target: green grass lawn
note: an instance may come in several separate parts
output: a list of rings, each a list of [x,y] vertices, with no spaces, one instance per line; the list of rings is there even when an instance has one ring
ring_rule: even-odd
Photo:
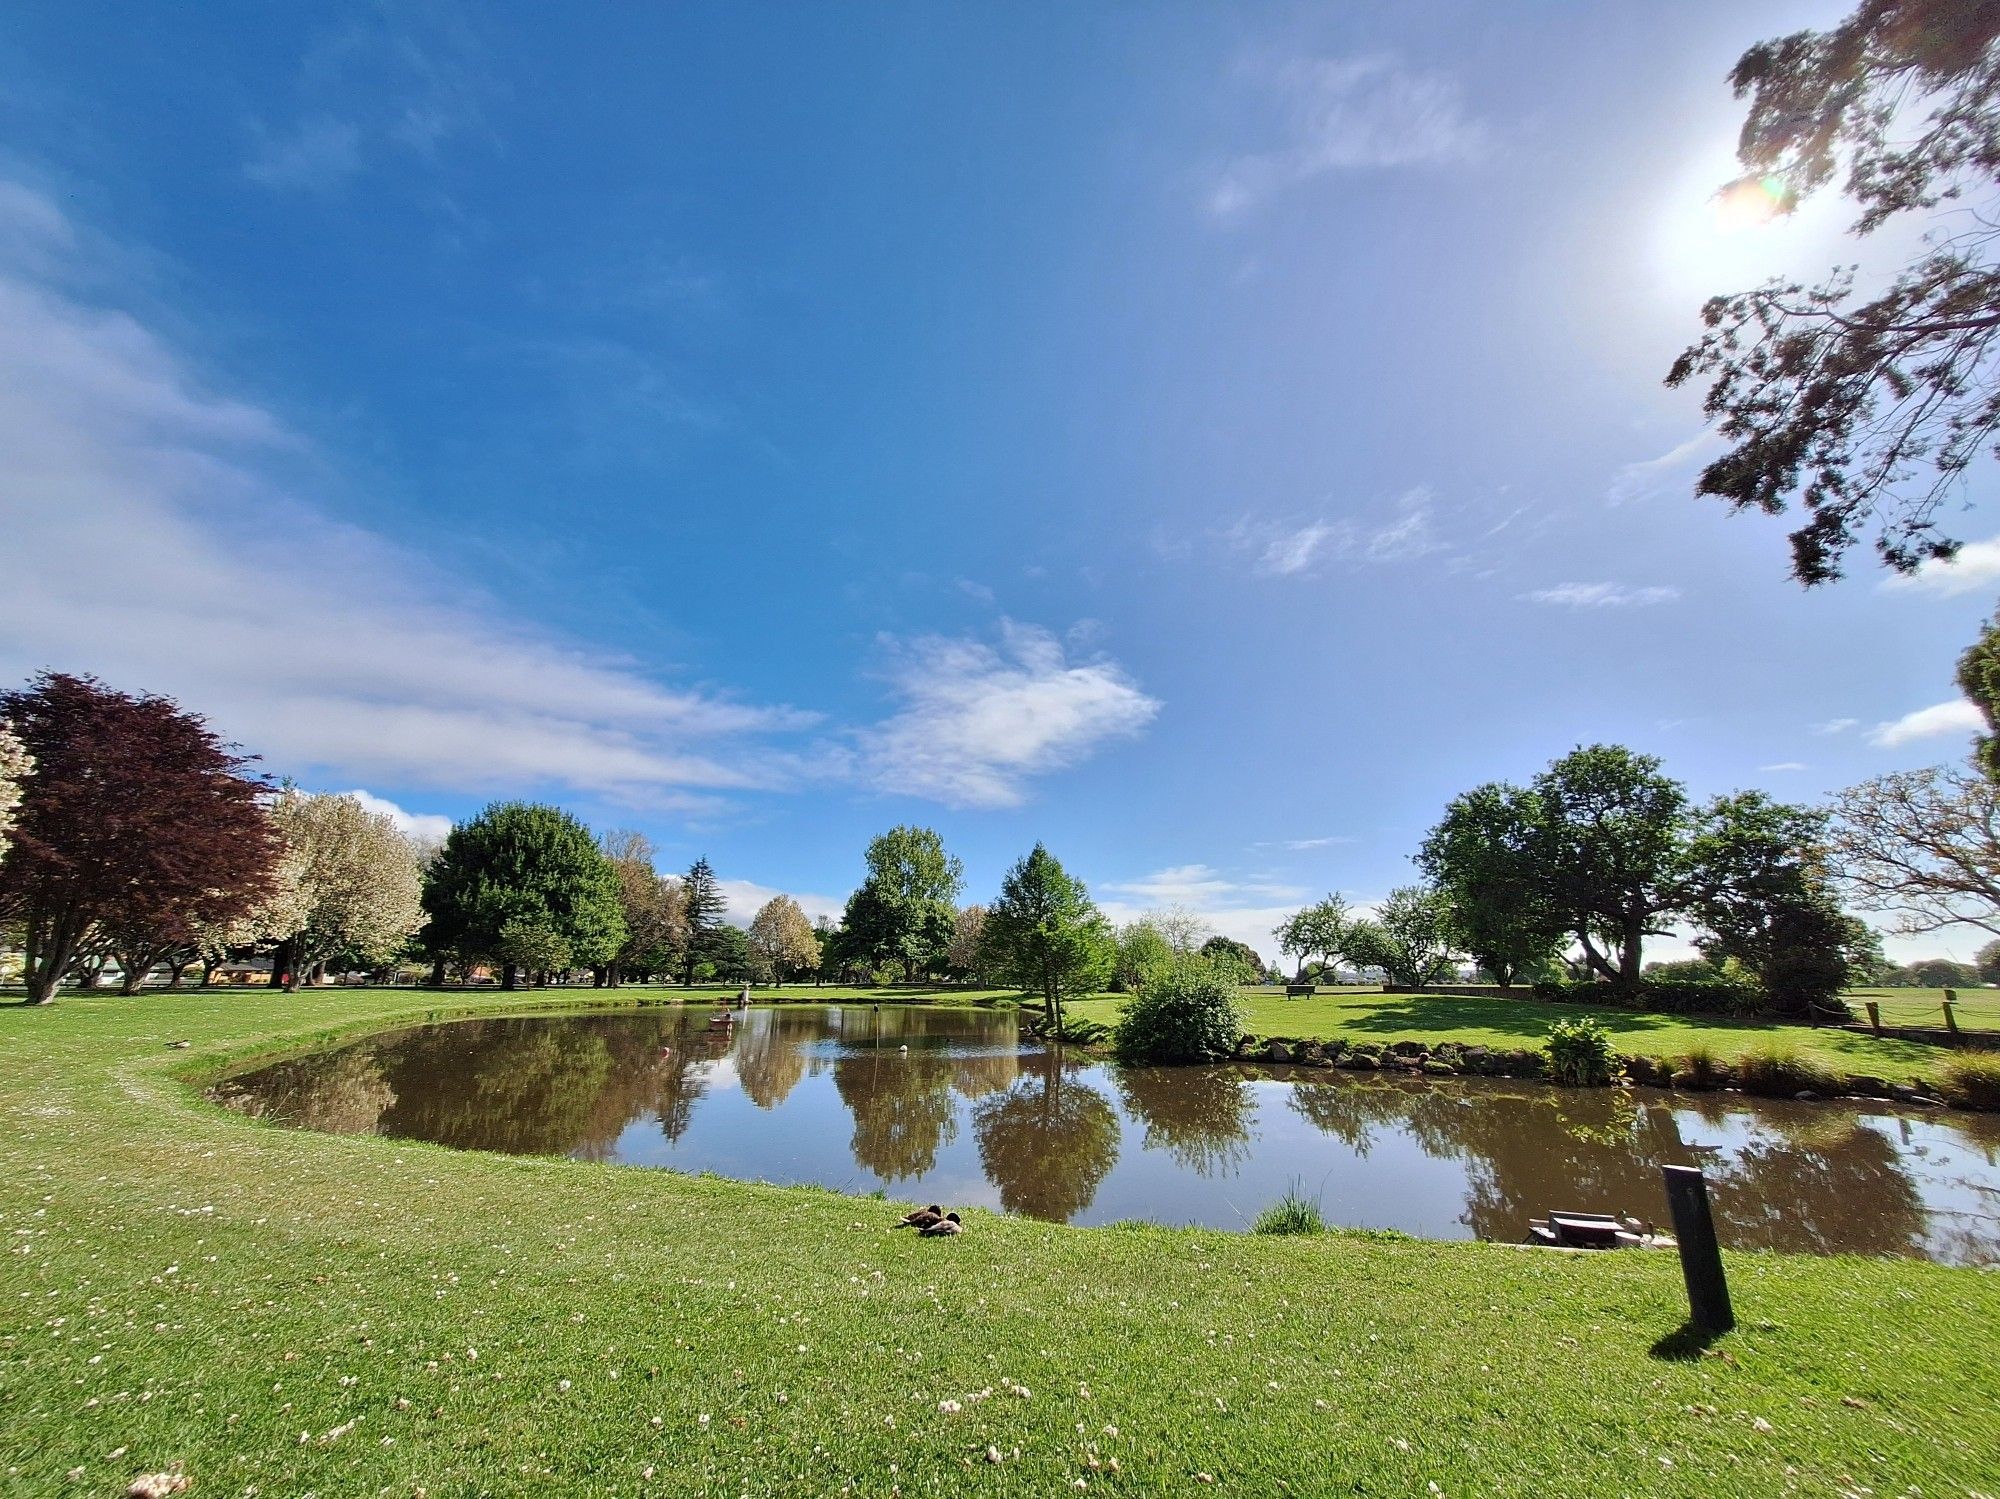
[[[1864,988],[1850,991],[1846,996],[1859,1014],[1865,1001],[1878,1003],[1885,1026],[1941,1027],[1944,1023],[1941,1007],[1945,990],[1938,988]],[[2000,989],[1969,988],[1956,990],[1956,1017],[1962,1029],[2000,1033]]]
[[[135,1474],[184,1465],[198,1494],[831,1493],[1133,1493],[1581,1494],[1970,1493],[2000,1472],[2000,1418],[1992,1398],[2000,1277],[1915,1263],[1730,1256],[1741,1327],[1703,1358],[1656,1353],[1684,1313],[1677,1261],[1669,1254],[1562,1255],[1353,1235],[1281,1240],[1153,1227],[1075,1230],[975,1213],[961,1240],[925,1241],[889,1231],[893,1205],[825,1192],[268,1128],[202,1105],[178,1074],[290,1042],[463,1007],[498,1012],[523,998],[362,990],[87,997],[0,1013],[0,1493],[122,1495]]]
[[[1727,1059],[1766,1045],[1783,1044],[1844,1073],[1879,1075],[1894,1080],[1929,1076],[1950,1051],[1944,1048],[1833,1029],[1676,1016],[1521,999],[1385,993],[1369,989],[1328,989],[1310,997],[1287,1000],[1279,990],[1245,990],[1242,1005],[1246,1028],[1254,1034],[1387,1043],[1399,1040],[1451,1041],[1502,1048],[1538,1047],[1556,1019],[1590,1015],[1605,1023],[1621,1052],[1676,1057],[1699,1044]],[[1105,995],[1069,1006],[1077,1017],[1111,1023],[1121,1000]]]

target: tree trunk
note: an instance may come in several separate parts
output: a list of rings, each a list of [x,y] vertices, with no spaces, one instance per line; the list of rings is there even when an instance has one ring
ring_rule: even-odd
[[[202,969],[199,987],[206,988],[212,985],[215,974],[221,965],[221,959],[204,959],[202,963]]]
[[[1638,984],[1642,968],[1643,918],[1628,917],[1624,924],[1620,964],[1622,981],[1629,985]]]
[[[431,987],[440,988],[444,987],[446,976],[446,957],[439,955],[434,958],[432,968],[430,983]]]
[[[292,971],[295,961],[295,947],[293,941],[288,938],[279,942],[272,951],[269,987],[282,987],[289,990],[295,988]]]
[[[503,964],[501,989],[506,990],[515,990],[518,986],[518,979],[519,973],[517,965],[510,962]]]
[[[191,965],[191,960],[185,960],[170,965],[170,981],[168,987],[172,989],[179,989],[185,974]]]

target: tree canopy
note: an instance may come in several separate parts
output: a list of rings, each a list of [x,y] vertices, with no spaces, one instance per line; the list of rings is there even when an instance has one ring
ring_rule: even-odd
[[[351,795],[309,795],[287,787],[273,803],[269,815],[283,847],[276,892],[258,911],[263,936],[279,941],[282,954],[273,961],[274,978],[288,973],[292,988],[314,964],[344,953],[372,963],[390,958],[423,924],[422,875],[417,850],[387,815],[369,811]]]
[[[1327,962],[1343,951],[1348,929],[1348,909],[1344,900],[1337,893],[1330,893],[1321,900],[1294,913],[1272,930],[1281,954],[1298,959],[1298,975],[1303,979],[1306,962],[1316,955]]]
[[[1992,357],[2000,325],[2000,226],[1989,213],[2000,162],[2000,6],[1963,0],[1863,0],[1838,26],[1763,41],[1742,54],[1729,78],[1737,97],[1750,100],[1737,148],[1744,176],[1724,190],[1732,204],[1780,216],[1836,179],[1860,210],[1852,231],[1862,237],[1906,215],[1932,230],[1881,288],[1869,289],[1845,268],[1813,286],[1776,279],[1757,289],[1711,298],[1701,312],[1706,333],[1674,363],[1667,382],[1708,381],[1705,409],[1730,447],[1699,476],[1698,492],[1776,516],[1797,500],[1807,517],[1791,534],[1794,577],[1809,586],[1840,576],[1842,557],[1867,529],[1884,563],[1902,572],[1956,550],[1939,517],[1975,459],[1992,452],[2000,425],[2000,367]]]
[[[582,822],[557,807],[516,802],[492,804],[470,821],[456,825],[425,875],[424,906],[429,916],[424,943],[434,951],[454,953],[464,959],[497,958],[503,963],[503,985],[513,987],[521,964],[501,951],[503,931],[513,922],[517,933],[543,927],[568,946],[565,961],[590,967],[608,962],[626,937],[616,873]]]
[[[164,697],[119,693],[90,678],[49,672],[18,690],[0,693],[0,719],[34,763],[23,780],[11,844],[0,864],[0,920],[17,923],[23,932],[29,999],[46,1004],[82,959],[115,938],[127,949],[189,941],[197,931],[244,915],[269,893],[280,848],[261,804],[268,788],[201,720]]]
[[[747,934],[753,965],[760,977],[779,983],[790,977],[817,969],[820,959],[820,948],[817,936],[799,904],[791,896],[781,894],[768,901],[754,917]]]
[[[1553,903],[1534,842],[1544,814],[1535,794],[1504,783],[1491,783],[1452,799],[1441,821],[1426,838],[1415,861],[1444,894],[1449,905],[1456,943],[1502,986],[1540,975],[1562,945],[1567,926]]]
[[[963,863],[946,852],[938,834],[928,827],[898,826],[872,840],[865,854],[867,873],[862,884],[849,899],[843,925],[875,963],[901,962],[908,978],[946,965],[958,917],[955,902],[963,883]]]
[[[1416,987],[1449,979],[1455,968],[1451,955],[1452,920],[1449,902],[1437,889],[1421,886],[1404,886],[1391,891],[1378,908],[1375,919],[1350,923],[1343,954],[1360,967],[1380,967],[1394,984]]]
[[[653,845],[642,833],[618,829],[603,835],[599,845],[610,863],[617,883],[619,904],[627,935],[601,973],[605,984],[618,986],[630,972],[648,976],[672,971],[680,965],[688,940],[684,885],[661,876],[656,869]]]
[[[984,939],[999,971],[1024,989],[1042,995],[1050,1020],[1059,1027],[1063,1000],[1100,989],[1110,975],[1116,947],[1109,926],[1089,896],[1083,883],[1071,876],[1039,842],[1028,855],[1011,867],[987,916]]]
[[[725,943],[723,915],[725,903],[710,863],[703,857],[696,860],[681,881],[681,905],[685,931],[682,965],[683,985],[692,985],[698,967],[705,963],[712,967],[723,954],[721,944]]]

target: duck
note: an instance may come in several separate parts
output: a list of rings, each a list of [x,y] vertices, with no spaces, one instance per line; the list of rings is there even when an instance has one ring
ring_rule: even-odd
[[[963,1225],[958,1213],[954,1211],[947,1214],[942,1218],[920,1228],[919,1232],[921,1236],[944,1236],[957,1235],[963,1232]]]
[[[905,1214],[894,1227],[915,1227],[921,1229],[939,1221],[943,1216],[943,1211],[939,1205],[933,1204],[925,1208],[916,1210]]]

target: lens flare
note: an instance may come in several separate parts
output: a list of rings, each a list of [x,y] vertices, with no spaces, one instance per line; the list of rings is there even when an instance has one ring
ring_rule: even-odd
[[[1790,211],[1793,202],[1783,183],[1775,176],[1741,178],[1716,192],[1710,200],[1716,227],[1723,232],[1732,233],[1763,226]]]

